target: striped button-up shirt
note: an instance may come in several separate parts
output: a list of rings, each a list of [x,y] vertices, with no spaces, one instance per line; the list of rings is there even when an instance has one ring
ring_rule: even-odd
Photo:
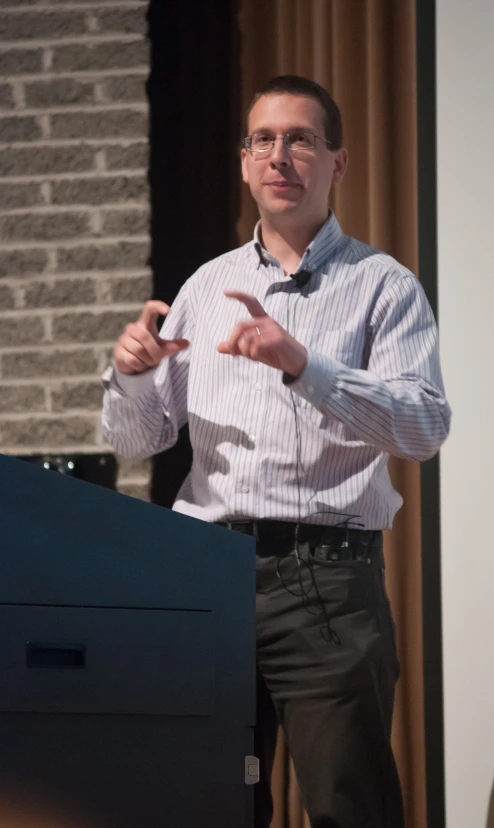
[[[262,248],[259,224],[253,241],[202,266],[182,287],[159,335],[166,339],[187,338],[191,347],[141,375],[123,375],[111,366],[104,374],[103,428],[106,438],[117,453],[126,457],[148,457],[173,446],[180,428],[188,421],[194,464],[177,497],[175,510],[207,521],[262,518],[378,529],[389,528],[403,500],[393,488],[387,470],[388,456],[421,460],[434,456],[449,432],[450,410],[444,395],[438,353],[436,324],[421,285],[413,274],[385,253],[344,235],[333,213],[303,254],[299,269],[311,272],[310,280],[300,288],[283,270],[279,261]],[[295,382],[278,370],[243,357],[233,357],[217,352],[218,343],[228,338],[236,322],[250,317],[243,303],[223,296],[226,288],[255,295],[267,313],[308,349],[307,367]]]

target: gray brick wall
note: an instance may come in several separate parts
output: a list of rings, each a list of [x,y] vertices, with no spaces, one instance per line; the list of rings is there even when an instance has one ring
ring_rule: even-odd
[[[0,0],[0,448],[10,454],[107,451],[100,428],[101,385],[100,375],[110,358],[115,338],[128,320],[133,320],[151,291],[151,276],[147,263],[149,254],[148,117],[145,84],[149,69],[149,53],[146,32],[146,0]],[[150,463],[119,462],[119,489],[129,494],[147,498]]]

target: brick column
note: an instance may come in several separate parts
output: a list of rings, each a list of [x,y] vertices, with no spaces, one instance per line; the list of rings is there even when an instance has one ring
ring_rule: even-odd
[[[149,270],[148,123],[145,83],[149,70],[145,0],[103,0],[88,2],[57,0],[0,0],[0,447],[5,454],[29,454],[43,452],[98,452],[106,450],[100,427],[101,386],[100,374],[109,361],[114,341],[126,322],[133,320],[152,290]],[[145,498],[149,474],[149,464],[121,463],[119,489]]]

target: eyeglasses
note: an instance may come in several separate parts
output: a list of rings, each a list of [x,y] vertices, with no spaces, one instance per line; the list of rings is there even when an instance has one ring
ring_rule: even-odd
[[[314,150],[316,139],[322,140],[330,150],[332,147],[331,141],[309,132],[297,130],[292,130],[276,136],[268,132],[257,132],[243,139],[242,143],[246,150],[254,154],[268,154],[273,150],[275,143],[278,138],[282,138],[283,142],[287,149],[293,152],[306,152]]]

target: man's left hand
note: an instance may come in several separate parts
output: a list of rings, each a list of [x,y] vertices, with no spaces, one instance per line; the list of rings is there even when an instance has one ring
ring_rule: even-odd
[[[252,360],[258,361],[287,373],[296,378],[302,374],[307,364],[307,349],[266,313],[256,298],[246,293],[234,291],[225,291],[226,296],[237,300],[243,303],[251,315],[251,319],[237,324],[228,340],[220,343],[218,347],[218,352],[234,356],[243,356]]]

